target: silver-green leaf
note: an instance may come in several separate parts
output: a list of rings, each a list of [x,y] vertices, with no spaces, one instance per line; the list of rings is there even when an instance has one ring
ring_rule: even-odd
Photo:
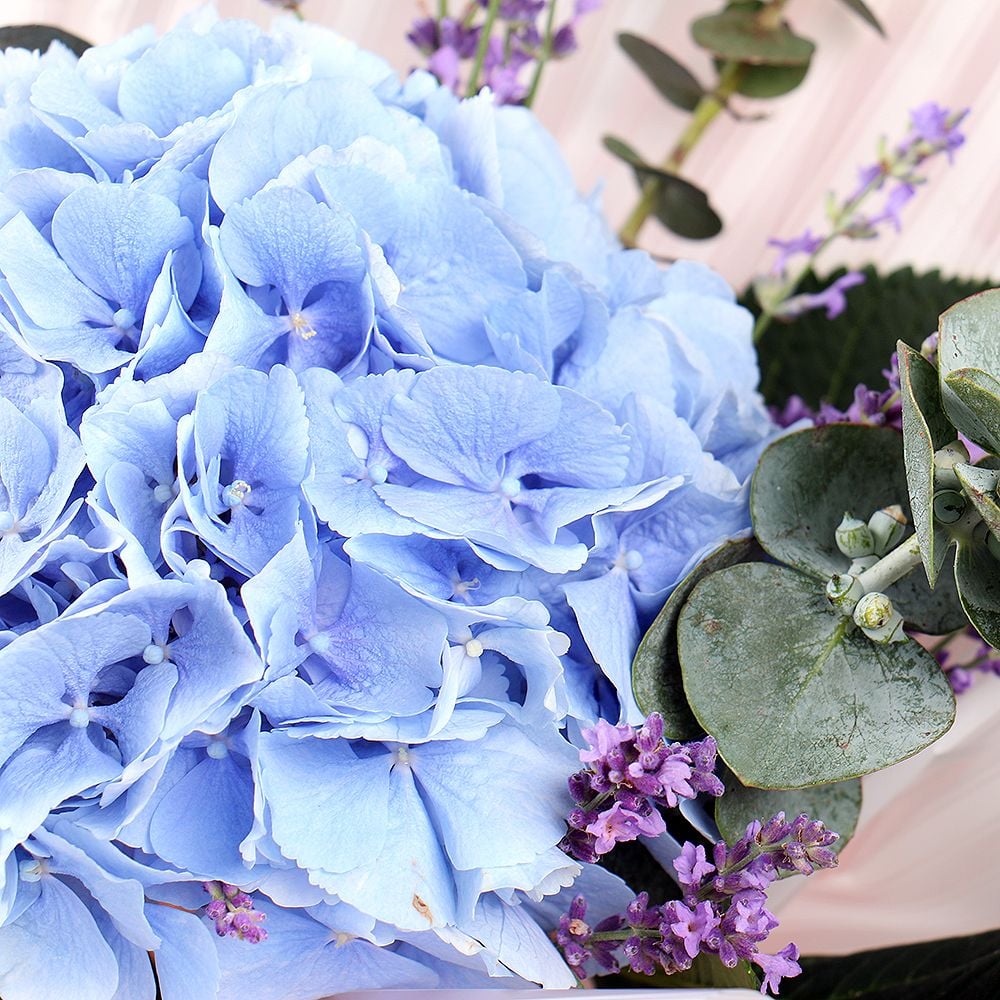
[[[698,721],[718,742],[721,756],[744,784],[764,788],[796,788],[851,779],[907,758],[940,737],[953,724],[955,697],[935,658],[911,641],[885,646],[873,644],[847,619],[832,611],[814,580],[787,568],[763,563],[746,563],[712,573],[695,587],[678,620],[678,646],[687,698]]]

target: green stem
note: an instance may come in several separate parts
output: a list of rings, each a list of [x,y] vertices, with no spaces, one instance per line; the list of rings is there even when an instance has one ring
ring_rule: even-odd
[[[448,17],[448,0],[438,0],[438,20]]]
[[[493,27],[499,12],[500,0],[490,0],[486,16],[481,28],[481,31],[466,91],[466,96],[471,97],[477,95],[479,88],[479,79],[481,74]]]
[[[919,539],[915,533],[885,555],[874,565],[860,574],[858,579],[865,593],[882,592],[922,563]]]
[[[545,30],[540,53],[538,57],[528,92],[524,100],[526,106],[531,107],[536,96],[544,68],[551,55],[554,36],[554,19],[557,0],[549,0]]]
[[[739,87],[743,74],[743,66],[735,62],[727,62],[722,67],[717,85],[713,91],[702,96],[692,113],[691,119],[663,164],[663,171],[676,173],[699,141],[710,124],[724,108],[729,98]],[[662,183],[658,178],[653,177],[646,180],[642,186],[640,198],[619,232],[619,238],[626,247],[634,247],[640,230],[646,221],[654,212],[661,195]]]

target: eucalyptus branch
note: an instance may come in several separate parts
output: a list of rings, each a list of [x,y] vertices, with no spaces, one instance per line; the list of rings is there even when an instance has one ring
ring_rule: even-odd
[[[662,164],[664,171],[676,173],[700,140],[711,123],[726,106],[729,98],[738,90],[744,73],[742,63],[728,62],[722,66],[717,86],[701,98],[692,113],[692,117],[673,149]],[[634,247],[640,230],[647,220],[654,212],[662,192],[662,180],[652,176],[644,182],[639,200],[620,230],[619,238],[626,247]]]
[[[860,574],[858,580],[865,593],[883,592],[894,583],[901,579],[922,563],[918,535],[913,534],[884,556],[874,565]]]

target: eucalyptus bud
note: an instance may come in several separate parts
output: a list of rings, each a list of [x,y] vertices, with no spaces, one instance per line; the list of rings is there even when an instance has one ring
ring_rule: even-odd
[[[942,524],[954,524],[962,517],[966,508],[966,500],[963,494],[955,490],[946,489],[935,492],[933,500],[933,508],[934,518]]]
[[[907,638],[903,629],[903,618],[894,608],[890,599],[884,593],[872,592],[861,597],[853,612],[854,621],[870,639],[881,644],[903,641]]]
[[[875,555],[870,555],[857,558],[853,560],[847,572],[851,575],[860,576],[863,572],[872,567],[879,561],[879,557]]]
[[[859,600],[864,594],[864,589],[857,577],[849,574],[836,574],[831,577],[826,586],[826,596],[831,604],[846,614],[851,613]]]
[[[944,446],[935,453],[933,457],[935,485],[939,487],[954,488],[960,488],[961,484],[954,470],[956,465],[969,462],[969,453],[967,448],[959,439]]]
[[[875,546],[871,531],[866,523],[845,512],[843,519],[836,530],[835,537],[836,544],[841,553],[853,559],[874,554]]]
[[[868,525],[874,541],[876,554],[880,556],[885,554],[899,543],[905,531],[907,520],[900,505],[893,505],[878,510],[869,518]]]

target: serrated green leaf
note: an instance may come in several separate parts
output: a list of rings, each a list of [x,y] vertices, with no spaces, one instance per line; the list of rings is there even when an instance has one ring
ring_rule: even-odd
[[[704,576],[718,569],[751,559],[760,553],[759,547],[751,540],[737,540],[725,544],[705,558],[677,586],[641,641],[632,665],[632,684],[637,703],[645,713],[658,712],[663,716],[665,733],[671,740],[693,740],[703,733],[688,705],[684,691],[676,645],[676,621],[682,607],[692,589]]]
[[[78,56],[90,48],[92,44],[77,36],[54,26],[38,24],[28,24],[0,27],[0,49],[15,47],[45,52],[54,40],[66,46]]]
[[[995,469],[959,464],[955,470],[965,494],[976,508],[990,532],[1000,541],[1000,507],[997,502],[997,488],[1000,476]]]
[[[890,428],[843,424],[834,424],[789,434],[772,443],[762,454],[752,480],[750,504],[754,530],[761,545],[770,555],[822,581],[848,568],[849,560],[836,548],[835,530],[846,510],[865,521],[875,510],[899,503],[909,519],[910,512],[901,436]],[[911,573],[885,591],[909,624],[920,630],[939,635],[964,625],[964,616],[954,588],[944,580],[932,591],[923,575]]]
[[[832,611],[814,580],[785,567],[761,563],[746,563],[715,572],[696,585],[678,619],[678,644],[685,690],[696,719],[717,740],[721,756],[744,784],[764,788],[796,788],[854,778],[911,756],[946,732],[954,719],[954,696],[935,658],[911,640],[883,646],[872,642],[847,619]]]
[[[920,543],[921,557],[929,584],[934,587],[951,541],[949,535],[934,523],[933,502],[935,488],[934,454],[937,449],[955,439],[957,435],[943,411],[936,369],[923,356],[901,341],[897,344],[900,377],[903,431],[903,450],[910,505],[916,533]]]
[[[794,34],[784,23],[771,28],[762,24],[756,11],[742,6],[734,6],[720,13],[697,19],[691,24],[691,33],[695,43],[722,59],[752,64],[798,66],[808,64],[815,47],[812,42]]]
[[[976,368],[995,377],[1000,377],[1000,289],[992,289],[970,297],[954,305],[940,316],[938,348],[938,366],[944,408],[953,424],[961,430],[966,423],[975,424],[976,418],[955,395],[947,383],[948,376],[961,369]]]
[[[827,828],[838,833],[840,838],[831,846],[838,854],[854,835],[862,800],[862,789],[860,779],[848,781],[797,789],[781,790],[766,790],[748,787],[732,781],[727,781],[725,794],[715,802],[715,820],[723,837],[730,845],[743,835],[748,824],[756,820],[765,821],[781,810],[790,818],[805,813],[813,819],[821,820]]]
[[[971,622],[985,641],[994,647],[1000,647],[1000,562],[990,552],[985,543],[969,541],[959,542],[955,565],[955,576],[963,606]]]
[[[945,379],[945,384],[956,399],[960,401],[965,410],[974,418],[958,427],[965,435],[992,453],[1000,454],[1000,382],[993,376],[977,368],[962,368],[951,371]],[[996,333],[1000,337],[1000,326]]]
[[[685,67],[670,55],[648,40],[630,33],[620,33],[617,38],[620,47],[662,96],[676,107],[691,112],[706,92],[695,76]]]
[[[861,382],[877,390],[886,383],[882,372],[899,339],[918,349],[930,331],[937,329],[939,315],[957,301],[990,286],[991,282],[944,278],[936,271],[917,274],[910,267],[880,275],[872,266],[862,269],[866,283],[851,290],[849,309],[831,321],[822,310],[805,313],[789,322],[776,322],[762,340],[759,349],[762,377],[761,390],[768,402],[780,406],[794,393],[815,408],[822,399],[843,410],[851,404],[855,385]],[[846,272],[842,269],[821,277],[811,273],[801,281],[798,292],[817,293]],[[742,299],[755,314],[761,309],[750,291]]]
[[[983,998],[1000,995],[1000,930],[987,933],[864,952],[838,958],[805,958],[801,960],[802,976],[781,981],[782,1000],[958,1000],[962,998]],[[933,901],[928,901],[928,920],[934,920]]]
[[[842,0],[843,3],[860,17],[884,38],[886,37],[886,33],[878,20],[874,14],[863,0]]]

